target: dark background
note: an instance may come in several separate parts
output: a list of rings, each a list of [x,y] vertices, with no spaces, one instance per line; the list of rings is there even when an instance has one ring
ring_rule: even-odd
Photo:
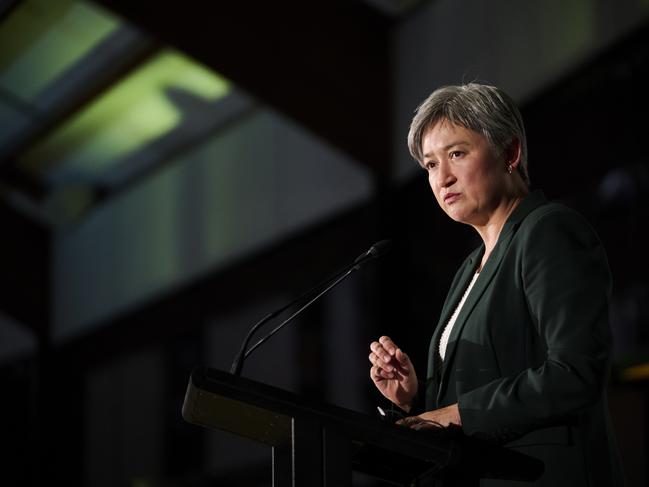
[[[56,285],[62,282],[53,249],[61,230],[5,198],[0,206],[1,311],[33,338],[31,346],[0,361],[0,376],[4,392],[0,407],[3,485],[240,485],[269,485],[270,452],[223,433],[208,431],[183,422],[180,411],[190,372],[198,364],[227,369],[249,325],[349,262],[376,241],[391,237],[394,246],[386,257],[349,279],[248,360],[244,375],[315,398],[372,414],[376,404],[383,403],[367,379],[367,344],[383,333],[394,337],[423,373],[428,342],[450,281],[459,263],[478,242],[472,230],[450,222],[437,208],[423,173],[395,179],[396,154],[405,151],[405,137],[394,120],[408,118],[411,112],[394,114],[398,87],[394,43],[400,27],[436,2],[413,2],[409,8],[379,9],[374,2],[329,2],[233,3],[211,7],[196,1],[160,5],[106,0],[99,3],[148,35],[149,45],[100,86],[5,150],[0,168],[4,195],[20,191],[38,204],[52,188],[21,166],[21,155],[163,45],[175,46],[231,80],[242,91],[351,158],[370,175],[370,197],[271,242],[99,320],[101,324],[61,341],[55,338]],[[582,212],[597,230],[607,250],[614,279],[611,319],[616,342],[609,392],[611,412],[630,485],[645,485],[647,456],[647,387],[649,292],[646,257],[649,171],[647,152],[649,25],[642,21],[543,83],[520,100],[528,133],[532,186]],[[91,211],[157,174],[155,166],[115,186],[94,185]],[[27,2],[4,2],[0,18],[5,23]],[[359,476],[358,485],[375,485]]]

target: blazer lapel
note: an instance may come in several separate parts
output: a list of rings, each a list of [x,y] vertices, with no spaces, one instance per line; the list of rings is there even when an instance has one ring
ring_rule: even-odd
[[[458,316],[450,334],[444,362],[441,373],[441,378],[437,394],[437,403],[439,404],[442,392],[445,388],[451,366],[462,330],[468,317],[495,275],[509,246],[511,240],[519,223],[535,208],[547,201],[539,190],[528,195],[517,207],[512,213],[503,227],[496,246],[489,257],[466,300]],[[439,344],[439,336],[449,319],[452,312],[459,302],[461,297],[465,291],[475,270],[478,256],[482,257],[483,245],[478,251],[471,255],[475,257],[472,265],[467,263],[462,278],[458,283],[453,293],[452,299],[448,301],[443,311],[443,315],[434,335],[434,343]]]
[[[439,342],[439,338],[443,330],[459,302],[473,275],[477,265],[478,260],[483,256],[484,246],[480,246],[477,250],[472,253],[466,260],[456,284],[450,292],[441,311],[440,318],[437,326],[433,334],[433,338],[431,344],[432,348],[438,346]]]

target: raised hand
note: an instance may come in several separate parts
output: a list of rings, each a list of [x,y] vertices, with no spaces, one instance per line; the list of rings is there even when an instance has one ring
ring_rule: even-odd
[[[404,410],[409,411],[414,398],[417,393],[418,384],[414,368],[408,356],[387,336],[382,336],[379,340],[371,343],[369,359],[372,364],[370,371],[370,376],[378,390],[389,400]]]

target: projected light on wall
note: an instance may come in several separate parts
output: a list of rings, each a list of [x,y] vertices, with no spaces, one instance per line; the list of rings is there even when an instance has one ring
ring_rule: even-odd
[[[0,25],[0,146],[11,142],[22,131],[34,125],[48,110],[45,101],[52,98],[52,84],[62,79],[82,59],[90,54],[94,48],[117,30],[119,26],[119,20],[88,4],[71,1],[25,0],[14,7]]]
[[[20,4],[0,26],[0,87],[4,90],[11,92],[15,97],[27,104],[31,103],[52,81],[61,76],[96,45],[118,28],[121,21],[90,4],[69,0],[58,1],[44,0],[28,0]]]
[[[183,123],[230,92],[229,83],[217,74],[175,50],[158,46],[143,33],[107,10],[93,3],[73,0],[26,0],[19,3],[0,24],[0,155],[33,181],[42,181],[50,190],[77,185],[91,188],[100,177],[147,145],[160,140],[180,127],[185,130]],[[125,59],[132,59],[134,67],[112,72],[113,66]],[[84,80],[91,80],[107,79],[92,89]],[[77,92],[88,90],[77,102],[73,101]],[[141,58],[131,57],[138,49],[143,53]],[[69,86],[78,86],[78,91],[70,91]]]
[[[93,176],[102,172],[115,161],[164,135],[175,128],[182,120],[182,111],[169,100],[168,93],[173,90],[179,90],[211,103],[228,94],[229,86],[227,81],[178,52],[169,49],[160,53],[110,90],[52,134],[27,152],[21,159],[21,165],[36,173],[46,171],[49,179],[61,179],[62,173],[71,178],[83,180],[92,180]]]

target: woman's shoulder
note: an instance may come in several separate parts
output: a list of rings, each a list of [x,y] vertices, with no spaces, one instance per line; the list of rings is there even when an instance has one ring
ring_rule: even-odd
[[[567,216],[575,216],[583,218],[579,212],[571,207],[559,202],[548,200],[531,211],[528,216],[535,218],[542,218],[548,215]]]
[[[531,226],[540,224],[547,225],[569,223],[575,225],[592,228],[586,217],[576,210],[562,203],[552,201],[548,201],[543,204],[533,209],[523,220],[523,225],[527,226]]]
[[[549,201],[534,209],[525,217],[521,223],[519,230],[523,236],[527,236],[532,239],[538,239],[542,241],[550,241],[554,238],[559,238],[562,236],[573,238],[584,239],[589,242],[599,242],[599,237],[595,229],[585,216],[575,209],[558,202]]]

